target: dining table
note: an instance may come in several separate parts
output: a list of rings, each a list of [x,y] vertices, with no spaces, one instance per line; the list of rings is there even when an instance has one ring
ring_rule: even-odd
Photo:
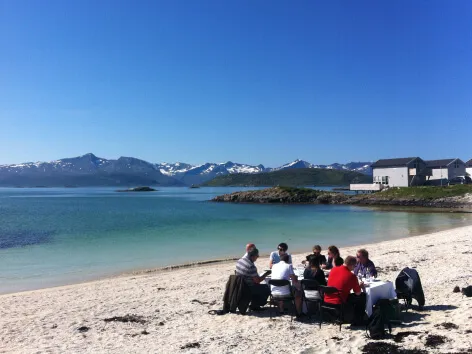
[[[395,289],[393,283],[390,281],[384,281],[376,279],[368,280],[363,279],[365,285],[364,290],[366,297],[366,305],[365,310],[368,316],[371,317],[373,311],[373,307],[379,299],[396,299],[396,294]]]

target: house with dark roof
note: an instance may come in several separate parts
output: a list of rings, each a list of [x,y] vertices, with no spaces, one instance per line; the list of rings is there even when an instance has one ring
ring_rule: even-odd
[[[431,176],[429,176],[429,180],[452,179],[459,176],[465,176],[466,170],[466,165],[461,159],[457,158],[449,158],[451,159],[429,160],[425,161],[427,166],[431,171]]]
[[[466,162],[466,173],[468,173],[472,178],[472,159],[470,159],[470,160]]]
[[[373,178],[374,184],[381,184],[390,187],[405,187],[423,185],[430,173],[426,165],[425,161],[418,157],[409,157],[407,158],[381,159],[372,164],[371,166],[373,173]]]

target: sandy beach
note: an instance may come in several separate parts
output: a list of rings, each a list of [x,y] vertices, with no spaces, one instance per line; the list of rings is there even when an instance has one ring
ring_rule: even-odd
[[[222,299],[226,280],[234,270],[234,261],[201,266],[118,277],[87,283],[0,296],[0,352],[5,353],[148,353],[171,353],[175,352],[198,353],[280,352],[295,353],[361,353],[364,345],[369,342],[363,328],[351,328],[345,324],[341,332],[335,324],[324,324],[320,330],[315,320],[291,323],[288,315],[269,320],[269,311],[245,315],[231,314],[220,316],[207,314],[209,310],[222,308]],[[472,225],[451,230],[362,246],[370,251],[372,260],[381,270],[380,279],[393,281],[404,266],[415,267],[420,274],[426,298],[426,306],[422,312],[415,308],[403,316],[404,324],[393,327],[393,335],[408,331],[419,332],[396,343],[393,339],[383,341],[407,350],[418,349],[439,353],[472,352],[472,299],[452,291],[455,286],[464,287],[472,282]],[[428,335],[444,335],[444,343],[434,347],[426,346]],[[104,321],[117,316],[135,315],[136,322]],[[354,255],[359,246],[341,249],[341,256]],[[256,264],[260,272],[268,266],[268,258],[261,257]],[[292,255],[295,265],[304,259],[305,254]],[[307,254],[313,245],[307,245]],[[245,242],[241,241],[241,254]]]

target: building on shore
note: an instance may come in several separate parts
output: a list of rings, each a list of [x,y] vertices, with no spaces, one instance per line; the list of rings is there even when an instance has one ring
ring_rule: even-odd
[[[373,173],[373,180],[374,184],[379,184],[390,187],[405,187],[423,185],[431,173],[425,161],[418,157],[410,157],[406,158],[382,159],[377,161],[371,165]]]
[[[470,159],[466,164],[466,173],[468,173],[471,178],[472,176],[472,159]]]
[[[448,159],[434,160],[429,160],[425,161],[428,169],[431,169],[431,175],[428,179],[430,180],[451,179],[461,176],[465,176],[466,170],[466,165],[461,159],[457,158],[452,158]]]

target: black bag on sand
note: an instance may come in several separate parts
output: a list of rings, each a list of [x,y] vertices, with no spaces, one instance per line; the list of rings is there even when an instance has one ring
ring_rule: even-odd
[[[462,288],[462,294],[468,297],[472,297],[472,286],[467,286],[466,288]]]
[[[392,307],[388,299],[380,299],[374,306],[372,315],[370,316],[369,321],[366,327],[367,337],[374,339],[384,339],[387,335],[387,331],[385,330],[385,326],[388,326],[389,334],[391,334],[392,330],[391,324],[389,318]]]

